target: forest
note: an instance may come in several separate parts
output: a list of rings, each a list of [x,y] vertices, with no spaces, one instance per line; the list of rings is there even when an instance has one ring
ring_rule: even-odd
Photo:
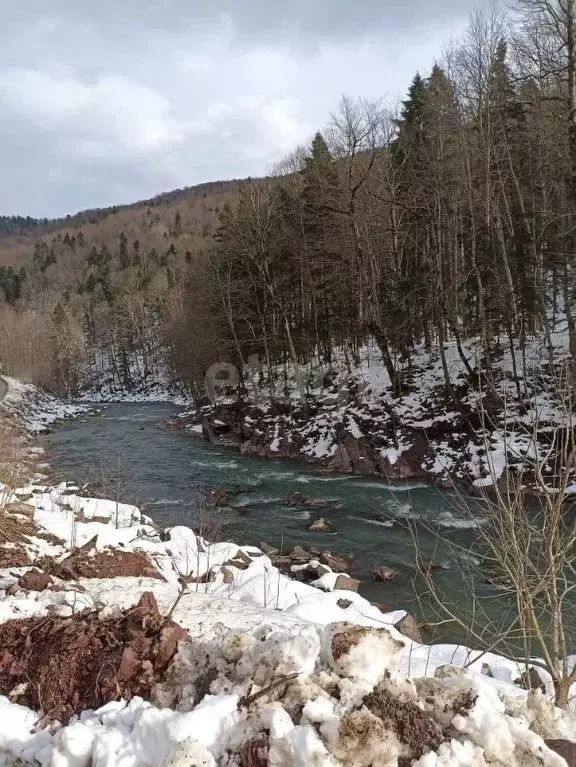
[[[442,358],[447,396],[460,407],[444,353],[447,341],[455,341],[464,365],[473,373],[462,343],[471,337],[481,344],[483,375],[489,386],[493,361],[504,347],[511,356],[515,381],[522,379],[527,339],[539,335],[547,362],[555,363],[554,332],[560,326],[567,332],[572,357],[576,351],[575,285],[576,191],[576,13],[572,3],[525,0],[511,16],[492,9],[475,13],[463,38],[453,43],[428,73],[416,73],[402,104],[344,96],[325,127],[280,163],[267,178],[206,185],[62,223],[45,235],[34,236],[39,223],[20,219],[1,229],[0,249],[3,329],[0,352],[6,370],[69,395],[112,378],[117,388],[129,390],[161,375],[183,391],[200,394],[206,368],[219,359],[238,364],[255,353],[271,371],[275,365],[331,360],[336,349],[353,361],[368,338],[376,343],[394,391],[402,393],[416,349],[434,350]]]

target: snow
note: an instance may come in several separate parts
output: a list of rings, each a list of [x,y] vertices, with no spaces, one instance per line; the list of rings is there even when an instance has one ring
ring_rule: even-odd
[[[470,433],[470,419],[459,411],[447,407],[445,375],[439,351],[418,343],[413,350],[410,367],[396,359],[397,368],[406,378],[408,393],[394,395],[378,349],[372,339],[359,349],[355,360],[350,360],[344,349],[335,349],[328,378],[323,375],[328,371],[316,358],[301,366],[298,375],[291,364],[280,365],[272,372],[273,382],[282,380],[287,392],[285,402],[296,404],[299,399],[298,379],[307,385],[309,411],[304,417],[292,412],[280,413],[269,405],[270,382],[266,373],[248,382],[244,418],[244,437],[267,445],[270,458],[279,453],[281,445],[297,445],[299,453],[304,459],[347,470],[346,448],[351,440],[357,440],[361,455],[351,460],[364,462],[353,469],[389,476],[404,478],[417,470],[412,458],[422,455],[419,462],[423,473],[442,479],[471,482],[478,488],[485,488],[504,478],[506,464],[530,469],[538,450],[534,445],[533,434],[536,426],[541,436],[540,455],[546,448],[546,434],[566,423],[568,417],[561,393],[554,389],[554,379],[560,380],[562,373],[550,377],[542,334],[526,338],[524,349],[516,348],[517,364],[513,365],[512,354],[506,341],[494,342],[492,367],[494,400],[502,406],[494,412],[485,410],[487,391],[478,392],[476,379],[471,376],[454,340],[447,340],[444,350],[451,384],[458,388],[462,403],[478,426]],[[476,370],[481,365],[484,353],[480,338],[462,339],[461,350],[471,369]],[[552,333],[556,361],[560,366],[569,354],[566,322],[559,321]],[[228,396],[223,396],[217,404],[226,404]],[[344,457],[338,454],[339,446],[344,446]],[[517,384],[513,378],[514,370],[518,375]],[[203,414],[210,417],[210,407]]]
[[[178,387],[171,382],[164,360],[166,356],[166,349],[157,349],[159,360],[154,367],[154,371],[150,371],[141,354],[134,352],[128,356],[128,369],[125,375],[131,383],[130,388],[126,388],[123,381],[119,380],[119,374],[115,366],[107,364],[104,359],[100,360],[87,371],[79,400],[89,403],[116,402],[150,403],[159,402],[170,402],[177,405],[190,406],[190,398]]]
[[[98,609],[101,617],[113,617],[136,604],[143,592],[153,592],[162,615],[168,614],[185,586],[172,618],[190,633],[190,641],[181,643],[164,679],[155,689],[152,700],[111,701],[97,711],[84,711],[66,726],[36,727],[41,715],[0,696],[0,765],[35,764],[41,767],[234,767],[243,763],[242,750],[260,737],[268,744],[268,764],[280,767],[333,767],[337,764],[396,764],[403,747],[398,734],[384,729],[382,721],[361,706],[366,694],[382,688],[401,699],[414,702],[450,734],[438,749],[412,761],[418,767],[484,767],[488,764],[505,764],[509,767],[562,767],[564,761],[546,747],[541,733],[576,739],[576,714],[555,710],[550,701],[553,691],[550,675],[541,670],[547,693],[529,693],[514,684],[525,664],[485,651],[452,644],[421,645],[400,634],[395,627],[407,613],[400,609],[384,613],[354,591],[334,590],[339,574],[329,570],[311,585],[289,579],[256,547],[241,547],[231,542],[210,543],[182,525],[166,530],[162,536],[136,506],[83,496],[78,489],[63,482],[53,487],[32,483],[4,496],[4,502],[29,496],[38,530],[23,546],[33,560],[46,555],[60,558],[94,538],[97,550],[141,552],[165,579],[139,577],[92,578],[58,583],[62,590],[26,591],[17,588],[18,577],[29,568],[0,570],[0,621],[55,613],[66,617],[85,609]],[[456,528],[465,522],[446,512],[438,524]],[[466,694],[472,702],[467,712],[454,703]],[[366,377],[366,386],[385,385],[382,376]],[[49,416],[36,412],[33,426],[46,423]],[[350,432],[361,431],[360,423],[349,417]],[[59,537],[62,543],[44,540],[46,532]],[[326,423],[325,444],[329,442],[330,427]],[[315,450],[322,442],[310,435]],[[480,481],[486,468],[478,463]],[[500,448],[495,440],[492,461]],[[233,565],[242,558],[244,570]],[[492,676],[482,673],[486,663]],[[247,708],[246,695],[254,700]]]
[[[43,392],[32,385],[7,376],[2,377],[7,384],[8,390],[0,406],[5,411],[17,417],[22,426],[30,433],[38,433],[46,430],[48,426],[56,421],[74,417],[87,409],[77,404],[64,402]]]

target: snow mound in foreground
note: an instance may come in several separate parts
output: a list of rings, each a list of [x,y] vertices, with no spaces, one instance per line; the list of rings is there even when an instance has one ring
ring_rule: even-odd
[[[162,682],[153,690],[150,702],[139,699],[111,701],[96,711],[83,711],[65,727],[43,730],[37,726],[40,715],[0,697],[0,763],[7,765],[35,764],[44,767],[174,767],[275,765],[284,767],[397,765],[410,763],[418,767],[506,765],[510,767],[564,767],[566,762],[546,745],[544,737],[575,733],[573,715],[557,712],[541,693],[533,693],[521,700],[496,689],[486,677],[450,665],[438,668],[434,677],[407,679],[401,669],[408,641],[392,628],[376,629],[343,623],[320,626],[299,622],[280,613],[255,608],[228,612],[225,601],[190,593],[182,600],[174,616],[190,632],[190,641],[183,641]],[[105,612],[109,618],[128,600],[114,600],[108,585]],[[170,586],[154,583],[160,607]],[[101,584],[85,582],[94,599],[102,595]],[[120,583],[114,593],[126,595],[127,583]]]

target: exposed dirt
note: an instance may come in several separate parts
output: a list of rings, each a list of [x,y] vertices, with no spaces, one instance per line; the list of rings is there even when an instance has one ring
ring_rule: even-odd
[[[44,571],[63,580],[76,580],[81,578],[149,577],[163,580],[163,578],[143,554],[136,552],[122,551],[118,549],[107,551],[95,551],[95,540],[93,539],[83,546],[75,550],[65,559],[59,562],[55,558],[45,557],[38,561],[38,566]]]
[[[269,737],[265,733],[261,733],[255,738],[247,742],[241,749],[239,753],[239,763],[240,767],[266,767],[269,763],[268,759],[269,749]]]
[[[452,707],[455,715],[466,716],[474,706],[478,698],[477,694],[470,690],[464,692],[453,702]]]
[[[32,565],[32,561],[26,551],[18,547],[12,548],[0,547],[0,569],[3,569],[15,567],[24,567]]]
[[[367,629],[363,627],[350,624],[344,626],[343,630],[334,632],[332,636],[331,645],[332,655],[335,661],[347,653],[352,647],[357,645],[367,633]]]
[[[18,579],[18,586],[23,589],[30,591],[43,591],[50,587],[53,583],[52,578],[45,573],[38,570],[30,570]]]
[[[8,621],[0,626],[0,694],[7,696],[13,701],[44,713],[47,722],[56,720],[66,724],[73,715],[85,710],[98,708],[109,701],[138,696],[150,700],[154,686],[162,678],[181,640],[189,640],[189,634],[177,624],[161,615],[152,593],[145,593],[136,607],[123,613],[120,618],[100,620],[96,612],[85,611],[69,618],[45,617]]]
[[[410,749],[412,758],[418,759],[424,754],[431,750],[436,750],[445,739],[438,723],[429,715],[412,702],[399,700],[392,695],[386,689],[378,688],[364,699],[363,704],[384,723],[385,728],[395,733],[399,741]]]

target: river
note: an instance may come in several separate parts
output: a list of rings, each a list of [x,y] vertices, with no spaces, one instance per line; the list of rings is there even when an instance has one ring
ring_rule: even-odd
[[[472,540],[471,519],[455,497],[426,485],[408,482],[391,484],[360,476],[325,475],[295,464],[244,458],[231,451],[217,450],[198,438],[162,427],[161,423],[175,416],[177,408],[168,404],[108,404],[97,415],[64,422],[55,427],[46,440],[54,476],[83,482],[107,476],[107,495],[134,502],[159,525],[196,525],[199,494],[217,487],[231,492],[229,511],[212,511],[221,539],[256,545],[262,540],[288,551],[295,544],[310,544],[354,559],[357,567],[350,573],[363,580],[360,592],[369,599],[422,614],[423,608],[414,593],[415,528],[422,556],[449,568],[435,574],[434,580],[462,603],[463,579],[459,568],[449,557],[446,541],[455,541],[467,546]],[[287,502],[287,496],[295,491],[327,501],[327,508],[320,510],[297,508]],[[395,581],[374,584],[371,577],[373,567],[385,564],[398,572]],[[321,515],[333,524],[337,533],[313,533],[307,529]],[[484,597],[494,591],[481,581],[477,585]]]

